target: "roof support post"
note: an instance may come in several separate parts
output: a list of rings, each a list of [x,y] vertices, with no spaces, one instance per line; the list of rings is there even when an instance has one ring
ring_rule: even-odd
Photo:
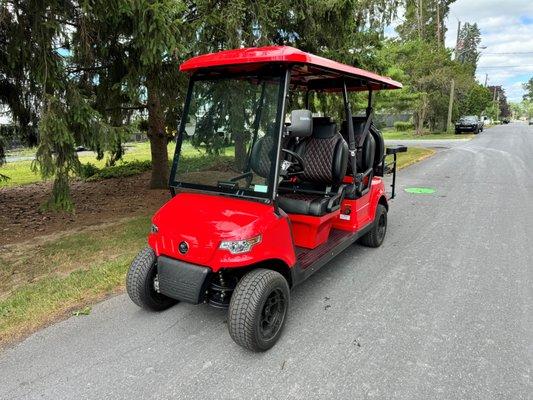
[[[353,123],[351,107],[349,102],[346,82],[344,79],[342,90],[348,131],[348,144],[350,157],[350,161],[352,169],[353,177],[353,185],[358,186],[359,182],[356,182],[357,173],[356,156],[356,144]]]
[[[366,111],[366,116],[369,117],[372,112],[372,108],[373,92],[372,88],[369,85],[368,94],[368,103]]]
[[[279,181],[279,175],[281,151],[281,146],[285,128],[284,121],[290,85],[291,73],[291,69],[289,66],[285,71],[285,73],[282,79],[278,97],[277,120],[279,124],[277,134],[277,145],[276,150],[275,165],[273,170],[271,170],[270,177],[270,181],[273,185],[272,189],[271,198],[274,202],[276,208],[277,206],[275,202],[277,194],[277,188]]]

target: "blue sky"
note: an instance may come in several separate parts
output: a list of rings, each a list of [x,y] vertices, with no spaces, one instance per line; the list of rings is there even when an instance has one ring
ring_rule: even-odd
[[[486,74],[488,74],[488,85],[503,85],[509,101],[518,101],[522,100],[523,90],[521,85],[533,76],[533,0],[458,0],[451,5],[450,12],[446,25],[448,30],[446,36],[446,46],[451,48],[455,46],[458,19],[462,22],[477,23],[482,35],[482,41],[481,46],[488,46],[482,50],[476,75],[479,82],[484,83]],[[387,29],[387,33],[392,33],[392,27]]]

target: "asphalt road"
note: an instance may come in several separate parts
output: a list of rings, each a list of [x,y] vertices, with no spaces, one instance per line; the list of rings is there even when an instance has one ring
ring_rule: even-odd
[[[282,339],[270,352],[259,354],[249,353],[234,344],[227,333],[224,313],[206,306],[179,305],[160,314],[141,311],[124,294],[95,306],[89,316],[74,317],[43,330],[0,355],[0,399],[344,399],[533,399],[533,178],[533,127],[518,123],[494,128],[459,146],[438,152],[434,157],[399,173],[399,195],[391,204],[386,242],[377,250],[354,245],[293,292],[289,319]],[[412,185],[436,188],[434,195],[406,194],[403,189]]]

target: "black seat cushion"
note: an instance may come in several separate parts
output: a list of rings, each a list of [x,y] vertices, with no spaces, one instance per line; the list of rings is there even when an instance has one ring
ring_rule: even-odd
[[[372,121],[369,127],[369,135],[364,136],[364,128],[366,124],[367,118],[366,116],[357,116],[352,118],[356,144],[359,148],[356,158],[358,172],[363,172],[372,167],[376,167],[383,161],[385,150],[384,140],[381,132],[376,127]],[[341,126],[341,134],[346,141],[349,142],[347,124],[344,120]],[[351,174],[351,166],[348,162],[348,174]]]
[[[281,209],[287,213],[292,214],[300,214],[316,216],[323,216],[328,212],[327,205],[328,207],[329,197],[318,195],[299,193],[288,193],[278,197],[278,204]]]
[[[331,186],[341,183],[345,175],[348,159],[348,146],[342,137],[337,131],[337,127],[335,123],[330,122],[328,118],[313,118],[313,135],[299,144],[296,150],[304,160],[305,164],[305,168],[303,173],[300,177],[302,181]]]
[[[376,143],[373,135],[369,134],[365,139],[361,150],[356,156],[356,160],[357,164],[358,172],[364,172],[373,167],[374,160],[376,149]]]
[[[300,176],[300,185],[310,186],[314,190],[327,191],[340,186],[346,171],[348,158],[348,147],[341,135],[337,131],[337,126],[327,117],[313,118],[313,135],[297,144],[296,150],[303,160],[305,165],[304,171]],[[332,204],[331,209],[327,209],[331,199],[327,194],[322,195],[299,193],[279,194],[278,203],[281,209],[288,213],[321,216],[338,208],[338,204]]]
[[[270,172],[271,166],[271,160],[273,159],[274,145],[274,140],[273,136],[267,135],[257,140],[252,149],[250,163],[251,161],[251,167],[253,171],[262,177],[267,178]]]

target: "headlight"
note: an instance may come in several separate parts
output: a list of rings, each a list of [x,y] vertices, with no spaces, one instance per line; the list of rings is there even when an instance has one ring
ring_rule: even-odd
[[[235,254],[245,253],[250,251],[253,246],[261,242],[261,235],[260,235],[253,238],[245,240],[229,241],[222,241],[219,247],[221,249],[230,251],[230,253]]]
[[[150,232],[153,234],[157,233],[158,232],[158,228],[155,224],[151,224]]]

